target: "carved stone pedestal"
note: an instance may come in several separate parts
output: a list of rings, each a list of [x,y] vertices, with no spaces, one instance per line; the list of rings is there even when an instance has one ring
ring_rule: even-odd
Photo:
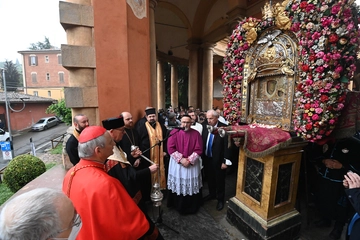
[[[236,196],[230,199],[227,215],[228,220],[252,240],[263,239],[288,239],[298,239],[301,226],[301,216],[295,208],[299,174],[301,161],[302,149],[305,143],[300,143],[293,143],[288,147],[277,151],[264,157],[258,158],[251,158],[245,155],[243,149],[240,150],[238,176]]]

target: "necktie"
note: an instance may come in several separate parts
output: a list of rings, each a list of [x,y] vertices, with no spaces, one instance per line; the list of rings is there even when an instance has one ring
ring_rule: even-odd
[[[207,146],[207,150],[206,154],[208,157],[212,157],[212,144],[214,135],[211,133],[209,133],[209,138]]]

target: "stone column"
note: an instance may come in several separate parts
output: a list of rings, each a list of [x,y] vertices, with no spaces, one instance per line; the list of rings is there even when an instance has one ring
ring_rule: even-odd
[[[61,1],[59,3],[60,22],[66,32],[67,40],[67,44],[62,44],[61,48],[62,52],[62,65],[69,71],[69,87],[66,87],[64,91],[66,106],[72,108],[72,116],[79,114],[85,114],[89,119],[91,125],[98,125],[98,97],[97,97],[95,73],[96,63],[92,31],[94,26],[93,8],[91,0],[69,0],[65,2]],[[72,165],[66,152],[65,147],[68,137],[64,139],[62,156],[64,168],[69,169]],[[72,126],[66,131],[72,134],[73,127]],[[79,17],[81,16],[88,16],[86,17]]]
[[[198,88],[199,84],[198,69],[198,53],[199,45],[197,44],[189,44],[187,48],[189,51],[189,77],[188,96],[188,100],[189,106],[194,106],[195,108],[200,107],[198,101]]]
[[[149,9],[150,29],[150,69],[151,95],[151,102],[152,106],[158,106],[158,101],[157,103],[158,95],[157,97],[158,92],[157,87],[157,76],[156,71],[157,67],[156,50],[156,42],[155,21],[155,8],[157,4],[157,0],[150,0],[149,3],[150,8]]]
[[[201,105],[202,110],[206,111],[210,109],[212,109],[213,105],[213,50],[214,44],[209,43],[205,43],[200,46],[203,48],[203,58],[202,79],[202,107]]]
[[[164,77],[163,62],[159,61],[157,61],[157,93],[158,97],[157,101],[158,105],[157,104],[157,109],[161,109],[161,108],[165,109],[165,90]]]
[[[171,64],[171,85],[170,83],[171,89],[171,104],[173,108],[178,107],[178,75],[177,66],[173,64]]]

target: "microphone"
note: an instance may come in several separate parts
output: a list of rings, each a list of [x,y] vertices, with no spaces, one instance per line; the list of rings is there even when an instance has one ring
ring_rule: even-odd
[[[173,129],[185,130],[185,128],[183,127],[173,127]]]

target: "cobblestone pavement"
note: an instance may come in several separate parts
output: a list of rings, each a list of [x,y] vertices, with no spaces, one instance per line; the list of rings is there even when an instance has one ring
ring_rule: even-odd
[[[62,155],[60,154],[43,153],[42,153],[37,153],[37,157],[41,159],[44,163],[51,163],[62,164]]]

